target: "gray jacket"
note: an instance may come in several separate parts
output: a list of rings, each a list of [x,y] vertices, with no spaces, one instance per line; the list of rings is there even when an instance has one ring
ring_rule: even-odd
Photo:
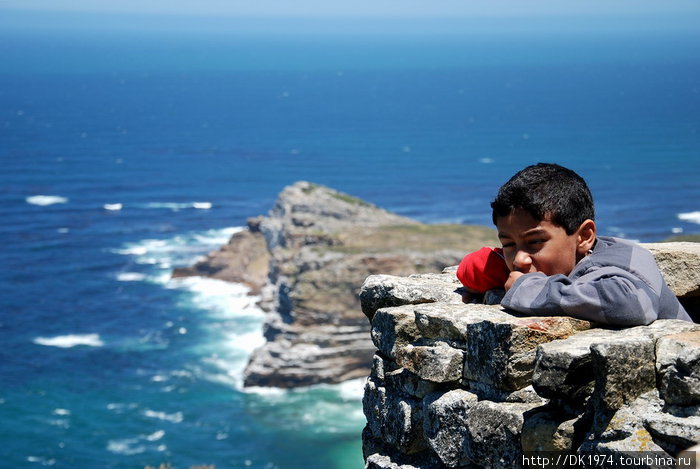
[[[591,254],[579,261],[570,274],[547,276],[541,272],[522,275],[514,284],[501,301],[502,306],[527,314],[542,316],[564,315],[610,325],[623,326],[646,325],[657,319],[677,319],[692,321],[664,280],[651,253],[637,244],[617,238],[600,236],[597,240]]]

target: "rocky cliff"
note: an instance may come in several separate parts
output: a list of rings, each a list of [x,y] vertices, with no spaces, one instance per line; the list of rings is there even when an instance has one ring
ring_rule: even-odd
[[[249,219],[247,229],[235,234],[228,244],[192,267],[175,270],[174,276],[201,275],[248,284],[253,292],[262,296],[261,304],[266,312],[265,327],[266,345],[254,352],[245,373],[245,385],[288,387],[337,382],[368,375],[374,351],[367,319],[361,312],[358,291],[364,280],[371,274],[408,275],[414,273],[435,272],[459,262],[463,255],[484,245],[496,245],[495,231],[484,227],[461,225],[427,225],[386,211],[354,197],[309,182],[299,182],[282,190],[268,215]]]
[[[363,400],[367,424],[362,437],[367,469],[515,468],[527,466],[533,455],[555,457],[567,454],[590,455],[597,459],[581,459],[571,466],[555,465],[553,459],[530,467],[588,467],[620,467],[620,456],[647,454],[655,457],[633,467],[676,467],[661,458],[677,456],[700,441],[700,325],[664,319],[644,327],[608,329],[568,317],[525,317],[512,314],[498,305],[465,305],[454,291],[459,286],[452,267],[442,273],[406,276],[376,275],[368,277],[361,288],[362,307],[372,324],[371,335],[377,350]],[[700,243],[648,244],[670,287],[690,307],[700,295]]]

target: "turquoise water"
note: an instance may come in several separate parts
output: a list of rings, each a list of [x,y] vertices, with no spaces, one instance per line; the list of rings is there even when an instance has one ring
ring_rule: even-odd
[[[241,388],[242,372],[250,352],[261,343],[263,316],[243,287],[204,279],[170,280],[168,272],[219,246],[250,217],[267,212],[281,188],[301,179],[328,185],[421,221],[491,224],[488,204],[500,184],[521,167],[537,161],[554,161],[574,168],[588,180],[595,196],[600,233],[647,241],[700,232],[700,61],[697,56],[700,36],[690,34],[562,35],[476,35],[433,37],[278,37],[155,34],[0,32],[0,197],[3,208],[0,261],[0,433],[3,464],[66,467],[141,467],[170,462],[176,467],[204,464],[236,468],[361,468],[362,381],[290,391]]]

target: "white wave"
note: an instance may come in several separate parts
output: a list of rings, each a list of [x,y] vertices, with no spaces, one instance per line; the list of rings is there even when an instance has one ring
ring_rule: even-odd
[[[66,197],[50,195],[37,195],[31,196],[25,199],[27,203],[40,206],[47,206],[57,204],[64,204],[68,202],[68,200]]]
[[[480,158],[479,161],[480,163],[485,164],[490,164],[495,162],[496,161],[492,158],[484,157],[486,158]]]
[[[162,439],[166,432],[163,430],[159,430],[149,435],[145,435],[145,439],[152,442],[155,441]]]
[[[171,270],[173,266],[182,266],[191,265],[203,256],[227,243],[233,234],[244,229],[243,227],[230,227],[221,229],[214,229],[202,232],[188,233],[165,239],[146,239],[133,243],[128,243],[120,248],[112,250],[115,254],[134,256],[136,263],[146,265],[154,265],[163,270]],[[159,275],[153,279],[158,282],[169,279],[169,275],[165,277]]]
[[[366,378],[359,378],[339,383],[341,384],[336,385],[340,396],[345,400],[352,401],[361,401],[363,397],[364,393],[364,387],[367,380]]]
[[[48,458],[37,456],[29,456],[25,459],[31,463],[39,463],[44,466],[51,466],[55,465],[56,461],[56,460],[52,458]]]
[[[179,235],[166,239],[147,239],[134,243],[127,244],[112,252],[133,257],[134,262],[150,267],[143,267],[143,280],[159,284],[168,289],[179,290],[177,306],[189,311],[196,310],[202,321],[193,326],[182,324],[177,321],[168,321],[167,326],[170,333],[185,335],[195,327],[205,333],[206,338],[190,346],[200,359],[192,371],[198,378],[227,385],[235,389],[242,389],[244,370],[251,352],[264,343],[263,330],[264,313],[256,306],[260,298],[250,294],[250,289],[244,285],[203,277],[171,278],[172,266],[190,265],[202,256],[228,242],[233,234],[244,228],[235,227]],[[122,272],[115,274],[120,281],[135,281],[141,277],[133,272]],[[152,380],[170,385],[168,372],[159,372]],[[158,414],[149,413],[156,419]]]
[[[112,453],[116,454],[125,455],[134,455],[143,453],[146,451],[146,447],[142,444],[140,439],[135,438],[130,439],[112,440],[108,440],[107,450]]]
[[[104,203],[103,208],[108,211],[119,211],[123,209],[123,204],[119,203],[114,203],[112,204],[105,204]]]
[[[249,288],[243,285],[208,278],[193,277],[181,279],[173,279],[167,284],[169,288],[178,288],[191,292],[183,298],[181,304],[206,312],[206,322],[202,327],[207,334],[207,339],[196,348],[203,365],[198,374],[204,379],[229,386],[235,389],[241,389],[243,384],[243,372],[252,351],[264,344],[263,327],[264,314],[257,304],[259,296],[249,295]]]
[[[263,313],[256,305],[260,298],[250,294],[250,289],[245,285],[204,277],[187,277],[181,278],[169,279],[165,287],[185,290],[193,294],[186,299],[186,304],[207,311],[211,319],[224,319],[238,317],[262,318]]]
[[[122,414],[129,410],[132,410],[138,408],[138,403],[108,403],[106,407],[109,410],[117,414]]]
[[[68,409],[56,408],[58,409],[54,409],[53,413],[54,415],[67,416],[71,415],[71,413]]]
[[[82,345],[86,346],[99,347],[105,345],[98,334],[73,334],[69,335],[65,335],[53,337],[36,337],[33,342],[40,345],[57,347],[62,348],[69,348]]]
[[[117,275],[117,280],[123,282],[130,282],[143,281],[146,277],[146,275],[142,273],[132,272],[122,272]]]
[[[227,342],[232,349],[249,353],[264,345],[266,342],[261,330],[256,330],[242,334],[236,331],[232,331],[226,334],[225,335]]]
[[[211,202],[201,201],[196,201],[192,202],[151,202],[141,206],[150,209],[167,209],[176,212],[181,210],[192,209],[202,209],[206,210],[210,209],[214,206]]]
[[[151,443],[158,441],[165,435],[165,431],[159,430],[149,435],[140,435],[134,438],[128,438],[109,440],[107,446],[108,451],[115,454],[126,455],[134,455],[143,453],[147,451],[154,451],[162,452],[167,450],[167,446],[162,444],[158,445],[152,445]]]
[[[157,411],[146,409],[142,412],[145,417],[152,418],[160,420],[167,421],[174,423],[179,423],[183,421],[183,416],[182,412],[177,412],[170,414],[163,412]]]
[[[266,387],[251,386],[240,389],[240,391],[246,394],[253,394],[258,395],[269,398],[272,397],[281,397],[286,395],[290,392],[284,388]]]
[[[137,255],[135,256],[143,255],[147,253],[147,251],[146,247],[140,246],[134,246],[126,248],[112,251],[118,254],[125,255]]]
[[[694,223],[700,224],[700,211],[695,211],[693,212],[681,213],[677,215],[680,220],[686,221]]]

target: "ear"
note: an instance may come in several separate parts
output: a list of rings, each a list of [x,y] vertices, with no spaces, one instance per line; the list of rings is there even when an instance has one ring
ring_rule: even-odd
[[[596,226],[594,221],[590,219],[586,219],[579,227],[576,233],[577,247],[577,253],[580,258],[584,257],[594,245],[596,240]]]

